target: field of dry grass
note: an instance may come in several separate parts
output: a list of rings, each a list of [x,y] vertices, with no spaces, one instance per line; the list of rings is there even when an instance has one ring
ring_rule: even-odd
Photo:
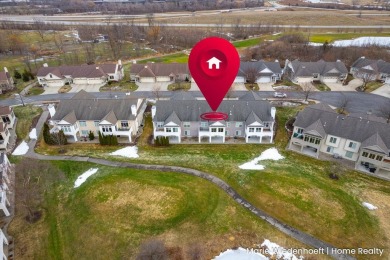
[[[390,15],[383,15],[386,12],[363,11],[361,17],[358,17],[358,11],[325,10],[301,9],[290,9],[286,10],[280,9],[281,10],[266,12],[268,11],[252,10],[237,12],[225,13],[195,16],[178,18],[157,19],[160,21],[166,23],[193,24],[205,24],[209,23],[224,24],[235,24],[239,18],[241,23],[242,24],[268,24],[293,25],[386,25],[390,24]],[[372,14],[374,13],[378,13],[382,15],[366,15],[367,14]]]

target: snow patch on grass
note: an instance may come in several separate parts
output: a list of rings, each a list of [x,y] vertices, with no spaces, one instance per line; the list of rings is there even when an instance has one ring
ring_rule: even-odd
[[[252,253],[247,251],[246,249],[239,247],[237,250],[229,249],[222,253],[218,256],[213,259],[215,260],[265,260],[270,259],[265,256],[259,253]]]
[[[130,158],[137,158],[139,157],[138,152],[138,147],[136,146],[130,146],[118,150],[111,153],[109,154],[112,155],[116,155],[125,157]]]
[[[80,185],[84,183],[87,179],[98,171],[98,168],[92,168],[90,169],[82,174],[82,175],[79,176],[75,182],[74,187],[75,188],[79,187]]]
[[[378,209],[378,207],[373,205],[374,204],[371,204],[367,202],[363,202],[362,205],[366,208],[370,210],[374,210]]]
[[[275,148],[270,148],[266,150],[259,156],[251,161],[250,161],[239,166],[239,168],[247,170],[261,170],[265,169],[265,166],[263,165],[258,164],[259,161],[266,160],[280,160],[285,158],[283,156],[279,154],[278,150]]]
[[[16,148],[12,154],[13,155],[24,155],[28,152],[29,148],[28,144],[24,141],[22,141],[22,143]]]
[[[34,128],[30,131],[29,136],[29,138],[32,139],[36,140],[37,139],[37,135],[36,128]]]

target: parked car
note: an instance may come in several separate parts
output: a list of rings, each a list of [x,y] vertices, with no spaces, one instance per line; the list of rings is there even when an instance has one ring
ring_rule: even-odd
[[[287,96],[287,94],[285,93],[279,92],[275,92],[274,95],[275,98],[286,98]]]

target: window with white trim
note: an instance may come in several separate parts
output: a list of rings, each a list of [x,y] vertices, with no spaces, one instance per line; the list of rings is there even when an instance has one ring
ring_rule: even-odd
[[[121,128],[128,128],[129,126],[129,125],[128,121],[121,121]]]
[[[86,127],[87,126],[86,121],[79,121],[80,127]]]
[[[243,125],[243,123],[241,122],[236,122],[235,126],[238,127],[242,127]]]
[[[102,126],[102,132],[105,133],[112,133],[112,127],[110,126]]]
[[[353,152],[349,151],[347,151],[345,155],[345,157],[350,158],[354,157],[353,156]]]
[[[62,129],[64,133],[67,133],[72,132],[71,129],[71,127],[69,126],[61,126],[61,131]]]
[[[81,132],[82,136],[87,136],[89,133],[89,131],[87,130],[82,130]]]
[[[348,147],[352,149],[356,149],[357,145],[357,143],[351,141],[351,143],[350,141]]]
[[[99,125],[100,121],[94,121],[94,125],[95,127],[99,127]]]
[[[335,137],[330,137],[330,138],[329,142],[335,144],[337,142],[337,138]]]
[[[186,128],[190,128],[191,126],[190,122],[183,122],[183,127]]]
[[[162,122],[157,122],[157,127],[159,128],[163,127],[164,123]]]

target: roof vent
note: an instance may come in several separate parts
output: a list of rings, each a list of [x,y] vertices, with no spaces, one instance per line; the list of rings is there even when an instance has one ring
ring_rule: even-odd
[[[365,59],[365,56],[362,56],[361,59]]]
[[[305,69],[305,66],[302,66],[303,69]]]
[[[341,60],[337,59],[336,63],[337,62],[341,62]]]
[[[99,70],[99,67],[97,65],[96,70]]]
[[[359,117],[361,122],[362,118],[362,117]]]

